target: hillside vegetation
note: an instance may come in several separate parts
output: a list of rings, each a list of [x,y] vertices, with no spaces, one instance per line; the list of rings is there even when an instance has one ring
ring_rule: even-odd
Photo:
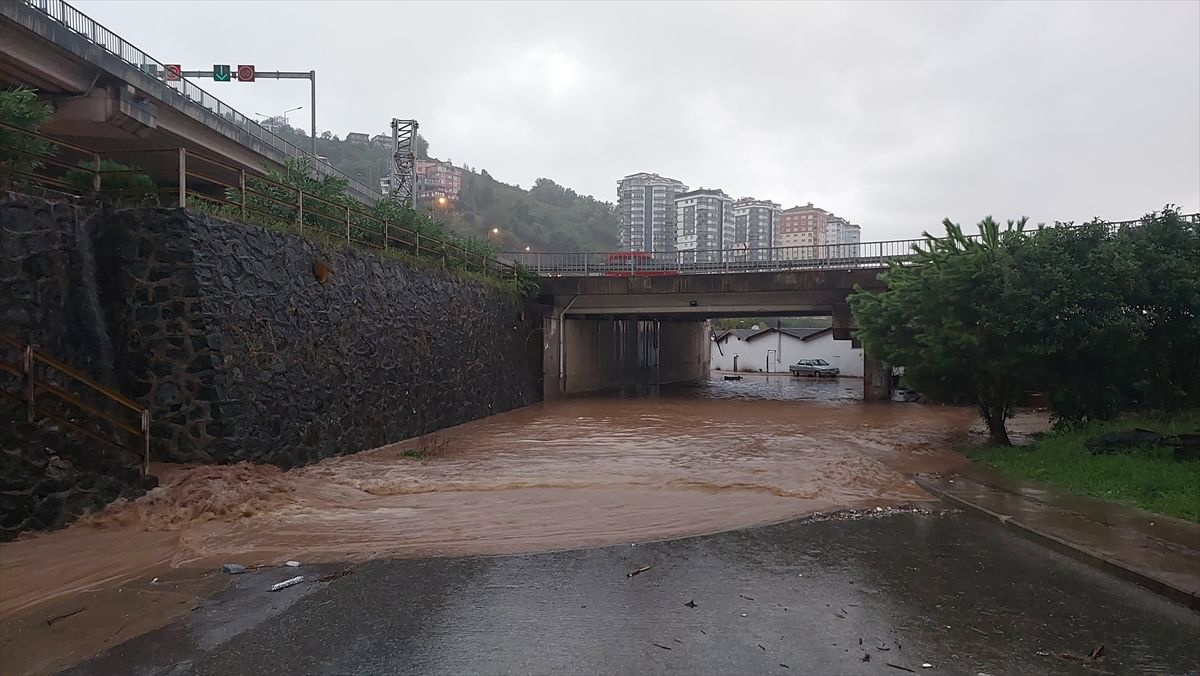
[[[498,250],[520,250],[569,252],[615,250],[617,245],[618,220],[614,204],[576,193],[548,178],[540,178],[527,190],[495,180],[486,170],[458,164],[465,169],[459,202],[438,209],[430,205],[418,205],[454,231],[464,236],[487,240]],[[349,176],[376,187],[380,178],[388,176],[391,164],[390,149],[376,145],[346,142],[326,131],[317,141],[317,154],[328,158],[331,164]],[[303,148],[308,148],[309,139],[306,134],[289,126],[281,126],[276,132]],[[430,157],[429,144],[423,137],[418,137],[417,157]],[[499,234],[492,234],[492,228],[499,228]]]

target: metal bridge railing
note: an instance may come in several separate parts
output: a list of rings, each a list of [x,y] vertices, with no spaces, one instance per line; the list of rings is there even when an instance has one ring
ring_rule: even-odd
[[[691,274],[715,274],[735,272],[762,272],[796,270],[861,269],[886,267],[888,261],[904,259],[912,255],[914,245],[926,243],[924,238],[824,245],[708,250],[684,250],[669,252],[505,252],[497,255],[503,260],[524,265],[542,276],[645,276]],[[1106,223],[1110,230],[1140,224],[1141,219]],[[1200,224],[1200,214],[1190,214],[1182,217],[1189,222]],[[979,235],[970,235],[969,239],[978,239]]]
[[[517,278],[518,268],[479,251],[472,251],[456,243],[385,220],[359,206],[332,201],[231,164],[179,148],[143,149],[101,152],[0,122],[0,191],[12,184],[63,194],[115,202],[160,204],[196,209],[231,219],[295,231],[304,236],[341,240],[348,244],[410,255],[440,263],[447,268],[465,270],[499,278]],[[146,184],[130,184],[121,180],[123,174],[145,177]],[[126,169],[107,169],[104,160],[120,161]],[[21,141],[40,140],[43,147],[26,147]]]
[[[325,165],[310,154],[289,141],[275,134],[185,78],[175,81],[158,80],[163,101],[170,102],[172,97],[179,97],[200,105],[225,120],[237,126],[261,142],[290,158],[311,158],[314,171],[337,175],[346,180],[353,191],[374,197],[380,195],[379,190],[366,185],[329,165]],[[161,78],[166,66],[63,0],[24,0],[29,6],[125,62],[156,78]]]

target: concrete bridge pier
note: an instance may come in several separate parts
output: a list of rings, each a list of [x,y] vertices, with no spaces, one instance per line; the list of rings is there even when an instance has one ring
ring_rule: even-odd
[[[881,361],[868,354],[864,354],[863,389],[863,401],[886,401],[891,399],[891,368]],[[858,329],[849,305],[845,303],[833,304],[832,316],[833,320],[834,338],[838,340],[851,340],[856,347],[860,345],[855,334]]]

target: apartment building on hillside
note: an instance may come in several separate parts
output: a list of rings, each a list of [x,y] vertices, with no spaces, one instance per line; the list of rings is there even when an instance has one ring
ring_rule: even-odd
[[[779,232],[778,228],[781,206],[769,200],[761,200],[750,197],[743,197],[734,202],[733,211],[735,220],[734,237],[737,247],[747,252],[739,258],[751,261],[768,261],[773,256],[769,249],[779,245]],[[733,255],[738,256],[736,250]]]
[[[781,246],[787,248],[802,248],[823,246],[826,242],[827,234],[827,222],[831,214],[823,209],[816,207],[811,202],[804,206],[798,206],[782,211],[780,216]],[[802,258],[813,257],[799,252],[790,257]]]
[[[806,205],[794,207],[783,211],[781,215],[781,246],[787,248],[785,255],[794,258],[812,258],[832,256],[857,255],[857,245],[861,239],[861,227],[825,210],[814,206],[811,202]],[[827,248],[827,245],[848,245],[847,247]]]
[[[672,254],[676,249],[677,235],[675,198],[689,189],[680,181],[651,173],[642,172],[626,176],[618,182],[618,212],[620,221],[619,244],[622,251],[640,251],[658,254]]]
[[[431,202],[439,198],[443,197],[453,202],[458,200],[460,195],[463,176],[463,170],[450,163],[426,159],[417,159],[415,163],[416,183],[415,197],[418,202]]]
[[[681,262],[719,262],[723,260],[722,251],[733,246],[735,239],[735,221],[733,211],[734,200],[721,190],[702,188],[679,194],[675,199],[677,237],[676,246]]]

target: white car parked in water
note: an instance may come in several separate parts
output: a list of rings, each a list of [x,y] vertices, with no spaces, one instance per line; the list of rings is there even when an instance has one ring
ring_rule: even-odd
[[[826,361],[822,359],[805,359],[799,361],[788,368],[793,376],[832,377],[836,378],[840,373],[840,369],[831,365]]]

